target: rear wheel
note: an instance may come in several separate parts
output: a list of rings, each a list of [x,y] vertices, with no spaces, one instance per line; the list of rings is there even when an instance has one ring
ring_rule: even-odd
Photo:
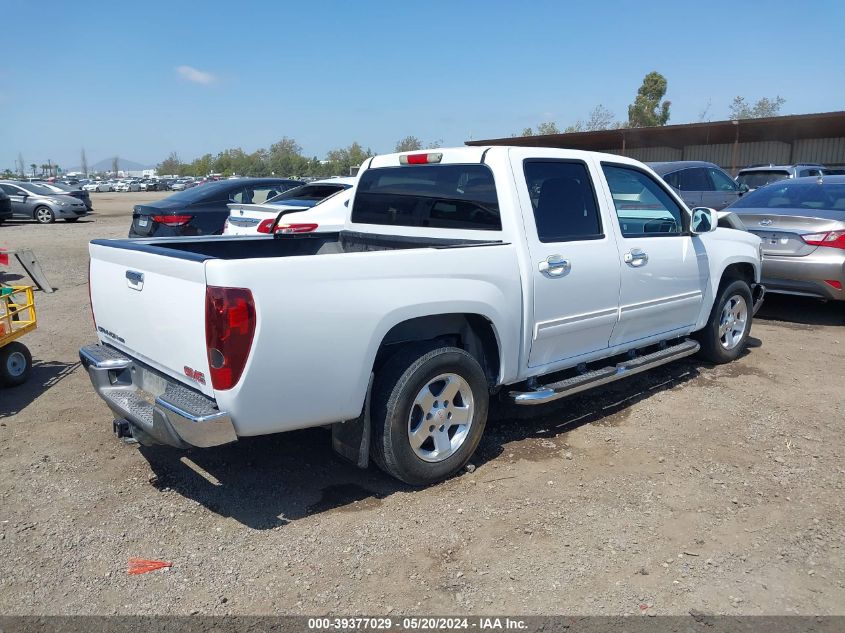
[[[740,280],[734,280],[725,284],[721,289],[714,303],[707,325],[695,335],[701,346],[701,356],[714,363],[721,364],[736,360],[745,348],[752,324],[752,294],[747,282]]]
[[[55,216],[53,212],[49,207],[45,206],[40,206],[35,209],[34,213],[34,217],[37,222],[43,224],[49,224],[55,222]]]
[[[373,428],[372,457],[381,469],[403,482],[417,486],[429,485],[451,476],[466,464],[477,447],[483,433],[488,413],[489,394],[486,376],[478,362],[463,350],[453,347],[441,347],[430,351],[417,347],[410,347],[400,352],[386,363],[376,376],[372,395]]]
[[[19,342],[12,342],[0,349],[0,384],[9,387],[13,387],[23,384],[28,378],[31,372],[32,366],[32,357],[27,347]]]

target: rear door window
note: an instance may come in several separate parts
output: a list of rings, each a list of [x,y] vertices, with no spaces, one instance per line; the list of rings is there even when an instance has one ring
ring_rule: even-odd
[[[501,230],[498,198],[492,173],[486,165],[474,164],[455,164],[451,165],[417,165],[370,169],[365,171],[358,182],[351,218],[352,223],[475,230]]]
[[[679,181],[680,185],[679,189],[682,191],[708,191],[713,190],[713,186],[704,168],[691,168],[679,171]]]
[[[534,214],[539,241],[546,243],[577,240],[600,239],[603,235],[594,188],[585,164],[581,162],[532,160],[527,160],[524,164],[524,171]]]

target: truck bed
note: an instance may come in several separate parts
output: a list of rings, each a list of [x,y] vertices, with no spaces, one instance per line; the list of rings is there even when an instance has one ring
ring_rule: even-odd
[[[273,238],[266,236],[208,236],[198,237],[110,240],[94,240],[91,244],[201,262],[211,259],[233,260],[303,256],[325,254],[430,248],[436,249],[501,244],[499,241],[466,240],[450,238],[434,238],[412,237],[341,231],[342,232],[292,235],[279,234]]]

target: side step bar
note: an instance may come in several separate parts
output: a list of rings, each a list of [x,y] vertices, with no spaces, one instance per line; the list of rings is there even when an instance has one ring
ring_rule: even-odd
[[[531,405],[543,404],[630,376],[696,353],[700,348],[699,342],[687,338],[682,342],[659,350],[649,354],[624,361],[617,364],[591,371],[547,385],[540,385],[530,391],[523,392],[511,391],[508,397],[517,404]]]

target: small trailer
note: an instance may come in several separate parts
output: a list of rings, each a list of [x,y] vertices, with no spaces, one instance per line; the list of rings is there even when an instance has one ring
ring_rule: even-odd
[[[29,377],[32,367],[32,357],[27,347],[18,340],[38,326],[32,286],[10,286],[0,285],[0,386],[11,387],[23,384]]]

